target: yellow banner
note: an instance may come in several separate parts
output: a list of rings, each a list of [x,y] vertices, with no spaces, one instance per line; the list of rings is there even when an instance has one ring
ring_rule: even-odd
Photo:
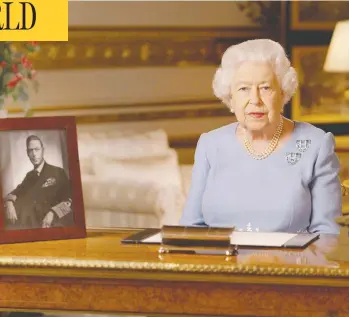
[[[53,0],[5,1],[0,1],[0,41],[68,41],[68,0]]]

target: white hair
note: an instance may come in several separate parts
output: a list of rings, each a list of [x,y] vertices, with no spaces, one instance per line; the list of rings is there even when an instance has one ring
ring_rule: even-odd
[[[267,39],[256,39],[246,41],[239,44],[230,46],[225,52],[222,57],[222,61],[220,66],[216,71],[213,81],[213,89],[215,96],[221,100],[226,105],[231,108],[230,100],[231,98],[231,85],[237,70],[241,63],[248,61],[269,62],[272,67],[277,78],[284,96],[283,102],[283,106],[291,99],[297,88],[298,84],[297,74],[294,68],[292,67],[283,47],[277,42]]]

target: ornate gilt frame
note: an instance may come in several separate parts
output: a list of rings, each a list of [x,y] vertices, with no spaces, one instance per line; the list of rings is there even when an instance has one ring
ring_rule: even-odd
[[[320,107],[324,94],[323,88],[329,89],[328,88],[323,86],[322,80],[327,79],[327,82],[335,83],[330,89],[334,89],[339,87],[338,83],[342,83],[344,88],[346,84],[346,79],[345,74],[339,74],[325,73],[322,69],[322,65],[312,65],[312,67],[308,69],[303,69],[302,60],[308,53],[313,55],[307,59],[317,60],[320,60],[325,58],[327,50],[327,46],[294,46],[292,49],[292,63],[298,73],[300,84],[292,100],[291,107],[292,119],[300,121],[304,121],[317,124],[322,123],[338,123],[349,122],[349,109],[341,114],[336,111],[332,113],[328,113],[302,114],[302,107],[306,108],[302,103],[302,94],[306,93],[310,102],[316,102],[316,97],[318,101]],[[314,77],[309,77],[309,69],[315,72]],[[312,87],[318,87],[319,91],[317,93]],[[333,90],[329,92],[329,96],[331,93],[335,94]],[[308,86],[309,80],[313,81]],[[332,104],[336,104],[335,98]],[[343,87],[343,96],[345,90]],[[339,97],[340,93],[336,92]],[[313,95],[309,95],[311,92]]]

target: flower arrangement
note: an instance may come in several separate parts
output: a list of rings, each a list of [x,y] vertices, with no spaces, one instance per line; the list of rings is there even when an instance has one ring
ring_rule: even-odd
[[[6,100],[11,99],[14,101],[19,103],[23,108],[26,115],[28,115],[30,106],[29,99],[29,85],[30,83],[36,92],[38,88],[38,84],[36,80],[36,73],[28,57],[32,53],[39,51],[39,46],[37,42],[27,42],[14,45],[12,42],[0,42],[0,110],[4,107]]]

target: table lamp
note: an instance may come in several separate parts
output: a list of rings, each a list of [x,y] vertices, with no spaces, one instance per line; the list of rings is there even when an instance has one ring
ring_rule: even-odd
[[[334,30],[329,47],[324,65],[324,69],[326,72],[341,73],[347,73],[348,79],[347,89],[344,94],[345,102],[349,107],[349,20],[338,21]]]

